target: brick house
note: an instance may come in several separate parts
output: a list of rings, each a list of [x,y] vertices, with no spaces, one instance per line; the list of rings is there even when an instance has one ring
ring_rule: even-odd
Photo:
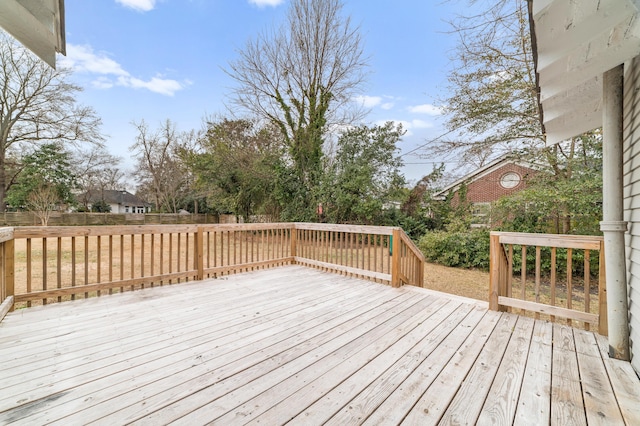
[[[467,194],[465,199],[473,205],[472,210],[473,218],[472,227],[484,227],[490,225],[491,203],[526,188],[528,179],[539,172],[535,165],[507,157],[501,157],[483,167],[475,170],[452,183],[434,195],[435,199],[443,200],[452,194],[451,201],[454,206],[458,203],[458,193],[462,186],[466,185]]]

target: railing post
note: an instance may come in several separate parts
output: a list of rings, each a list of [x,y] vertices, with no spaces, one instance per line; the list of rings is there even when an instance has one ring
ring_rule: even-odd
[[[490,238],[490,272],[489,295],[489,310],[499,311],[498,297],[506,295],[503,291],[502,279],[504,275],[506,279],[506,271],[502,271],[502,261],[501,256],[502,252],[501,248],[500,237],[498,234],[491,233]]]
[[[391,251],[392,249],[391,270],[391,281],[392,287],[400,287],[400,259],[401,255],[400,250],[400,243],[401,237],[400,230],[396,229],[393,229],[392,234]]]
[[[0,285],[4,285],[4,291],[0,293],[0,294],[4,293],[4,300],[0,300],[0,320],[3,319],[7,312],[10,312],[14,310],[15,291],[14,284],[14,245],[13,232],[11,229],[11,237],[2,243],[0,255],[2,256],[2,269],[0,272],[2,275]]]
[[[605,260],[604,241],[600,241],[599,262],[599,290],[598,288],[599,296],[599,316],[598,333],[604,336],[608,336],[608,320],[607,301],[606,278],[606,267]]]
[[[292,259],[291,262],[292,264],[296,263],[295,260],[296,255],[297,257],[297,231],[298,231],[294,223],[292,227],[290,230],[290,255]]]
[[[204,240],[203,236],[204,232],[202,227],[197,227],[195,242],[196,249],[195,251],[196,255],[195,257],[197,272],[197,280],[204,280]]]

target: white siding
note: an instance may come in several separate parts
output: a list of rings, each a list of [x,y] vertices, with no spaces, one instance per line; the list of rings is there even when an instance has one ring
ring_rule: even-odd
[[[636,57],[625,71],[624,104],[624,148],[623,171],[625,218],[629,223],[629,231],[625,237],[627,249],[627,268],[629,288],[630,331],[632,359],[632,364],[636,372],[640,373],[640,57]]]

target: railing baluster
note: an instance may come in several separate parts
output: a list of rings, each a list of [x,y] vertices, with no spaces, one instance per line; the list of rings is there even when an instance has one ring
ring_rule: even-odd
[[[56,288],[62,288],[62,270],[61,272],[62,266],[61,262],[62,254],[62,241],[60,236],[56,240],[57,245],[56,248]],[[59,295],[57,299],[59,303],[62,301],[62,297]]]
[[[185,266],[184,264],[185,271],[189,270],[189,264],[190,266],[189,259],[189,249],[190,245],[189,240],[189,231],[185,232]],[[189,281],[188,277],[185,281]]]
[[[159,272],[161,276],[165,273],[163,273],[164,267],[164,253],[165,249],[164,244],[164,233],[160,232],[160,239],[159,246],[160,244],[159,255]],[[164,286],[164,282],[161,278],[160,282],[160,286]]]
[[[27,293],[31,293],[32,289],[32,239],[27,237],[26,244],[26,263],[27,261],[26,270],[27,275],[26,280],[26,285]],[[27,303],[27,307],[31,307],[33,302],[29,301]],[[74,264],[75,262],[75,256],[72,257]],[[74,282],[76,281],[71,281]]]
[[[527,270],[527,246],[522,245],[521,250],[521,292],[522,300],[526,300],[526,288],[527,282],[526,284]],[[522,310],[522,314],[526,313],[524,307]]]
[[[509,244],[507,263],[507,297],[512,297],[513,291],[513,255],[514,251],[513,248],[513,244]]]
[[[551,268],[550,287],[551,285],[550,292],[550,306],[556,306],[556,264],[557,248],[552,246],[551,251]],[[551,314],[550,318],[551,322],[555,322],[555,316]]]
[[[113,236],[109,234],[109,240],[108,238],[109,244],[109,253],[108,257],[109,261],[108,270],[109,282],[113,282]],[[113,288],[109,288],[109,295],[113,294]]]
[[[120,234],[120,239],[119,237],[120,242],[119,246],[120,250],[119,254],[120,266],[120,280],[123,281],[124,279],[124,234]],[[124,292],[124,286],[120,286],[120,292]]]
[[[119,246],[120,250],[119,254],[120,266],[120,280],[123,281],[124,279],[124,234],[120,234],[120,239],[119,237],[120,242]],[[120,292],[124,292],[124,286],[120,286]]]
[[[176,251],[176,261],[177,263],[176,268],[176,272],[180,272],[182,271],[181,267],[182,251],[181,236],[182,232],[177,232]],[[177,281],[178,283],[182,282],[182,278],[178,278]]]
[[[567,250],[567,309],[572,309],[573,287],[572,277],[573,277],[572,259],[573,251],[570,247]],[[570,325],[572,324],[572,320],[567,318],[567,324]]]
[[[42,239],[42,276],[43,274],[42,281],[42,290],[47,290],[47,240],[44,236]],[[47,304],[47,299],[43,298],[42,302],[44,306],[45,305]]]
[[[169,256],[168,263],[169,273],[170,275],[173,271],[173,233],[170,232],[168,235],[169,241],[169,247],[168,256]],[[169,284],[173,284],[173,279],[169,279]]]
[[[536,303],[540,303],[540,297],[541,265],[541,246],[536,246],[535,270],[535,299]],[[536,313],[534,318],[539,319],[540,318],[540,314]]]
[[[134,234],[130,234],[130,278],[133,280],[135,277],[135,266],[134,268],[135,262],[135,242],[134,238],[135,238]],[[132,292],[134,290],[134,286],[132,283],[131,288]]]
[[[145,264],[145,235],[141,233],[140,238],[140,248],[141,246],[140,253],[140,278],[144,278],[145,276],[144,266]],[[144,289],[145,287],[144,281],[142,284],[141,282],[141,288]]]
[[[590,314],[590,250],[584,250],[584,298],[585,312]],[[585,322],[584,325],[586,330],[590,329],[589,323]]]
[[[97,253],[96,260],[97,264],[96,277],[96,282],[99,283],[101,282],[101,236],[97,236],[96,243],[96,249]],[[101,294],[100,290],[96,291],[97,296],[101,296]]]
[[[88,286],[89,282],[89,239],[88,235],[85,235],[84,240],[84,247],[83,245],[84,253],[84,280],[83,284]],[[89,293],[85,291],[84,296],[85,299],[89,297]]]
[[[151,241],[150,242],[150,275],[154,277],[154,273],[155,249],[155,235],[153,232],[150,237]],[[154,282],[151,282],[149,286],[154,287]]]

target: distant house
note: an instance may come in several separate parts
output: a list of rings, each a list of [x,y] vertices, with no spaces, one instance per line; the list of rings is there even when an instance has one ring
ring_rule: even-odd
[[[468,174],[454,182],[435,194],[433,198],[443,200],[450,196],[454,205],[458,203],[459,191],[465,184],[466,188],[466,200],[473,205],[472,212],[474,216],[472,226],[476,227],[487,226],[490,222],[491,203],[526,188],[528,178],[539,172],[534,165],[507,157],[502,157]]]
[[[148,203],[127,191],[121,190],[98,190],[94,191],[90,191],[80,196],[80,198],[87,201],[87,206],[90,210],[93,204],[100,201],[103,201],[111,207],[111,213],[146,213],[151,211],[152,204]]]

